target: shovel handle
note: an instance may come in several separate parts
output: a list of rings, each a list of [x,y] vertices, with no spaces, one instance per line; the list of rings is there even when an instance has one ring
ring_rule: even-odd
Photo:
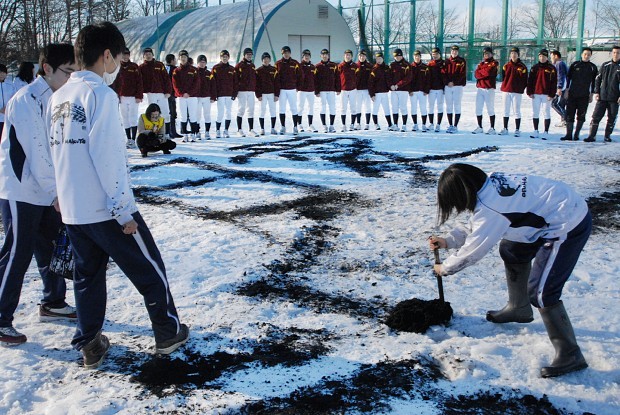
[[[435,274],[437,281],[438,288],[439,294],[439,298],[441,302],[445,302],[442,277],[440,274],[436,273]],[[435,260],[435,264],[441,264],[441,261],[439,255],[439,247],[436,247],[433,251]]]

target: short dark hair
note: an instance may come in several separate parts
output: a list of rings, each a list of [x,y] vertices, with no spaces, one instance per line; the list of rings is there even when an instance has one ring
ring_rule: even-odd
[[[620,49],[620,46],[618,45],[614,45],[612,48],[612,50],[615,49]]]
[[[150,119],[152,113],[155,112],[159,112],[161,116],[161,110],[157,103],[152,103],[148,105],[145,111],[146,116]]]
[[[109,49],[113,57],[119,56],[126,47],[124,37],[118,28],[113,24],[109,22],[102,22],[91,25],[88,25],[82,28],[78,34],[75,45],[75,56],[79,66],[86,67],[94,65],[107,49]]]
[[[449,166],[441,175],[439,179],[437,191],[438,215],[438,221],[440,225],[446,222],[455,210],[457,214],[466,211],[473,211],[478,201],[477,196],[478,191],[482,188],[487,179],[486,173],[480,169],[472,165],[461,163],[457,163]]]
[[[42,66],[46,63],[52,67],[53,71],[56,71],[59,66],[63,64],[75,64],[75,58],[74,47],[68,43],[50,43],[41,49],[39,57],[39,69],[38,74],[42,76],[46,74]]]
[[[174,54],[167,54],[165,58],[166,63],[168,63],[170,65],[174,64],[176,59]]]
[[[583,48],[582,49],[582,53],[587,50],[588,51],[591,53],[593,53],[593,50],[589,47],[585,47]]]
[[[18,70],[17,77],[20,77],[19,78],[27,83],[31,83],[34,79],[34,72],[33,74],[34,64],[31,62],[25,61],[20,63]]]
[[[8,70],[6,65],[4,64],[0,64],[0,72],[8,73]]]

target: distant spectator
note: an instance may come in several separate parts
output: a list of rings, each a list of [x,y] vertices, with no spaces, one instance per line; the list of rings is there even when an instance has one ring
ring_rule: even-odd
[[[6,80],[8,71],[6,65],[0,63],[0,136],[2,135],[3,127],[4,127],[5,113],[6,106],[8,102],[14,94],[15,92],[13,84],[4,81]]]
[[[595,141],[600,121],[607,111],[607,123],[604,135],[604,142],[611,142],[611,134],[614,128],[618,112],[620,101],[620,46],[615,45],[611,50],[612,59],[602,64],[595,80],[594,99],[597,102],[593,111],[589,136],[583,141],[590,142]]]
[[[34,64],[31,62],[22,62],[19,66],[17,75],[13,81],[13,86],[16,92],[23,87],[33,82],[35,73],[34,72]]]

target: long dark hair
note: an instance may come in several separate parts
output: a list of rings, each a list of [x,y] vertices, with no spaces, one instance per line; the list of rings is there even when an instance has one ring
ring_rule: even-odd
[[[154,112],[159,112],[161,117],[161,110],[157,103],[152,103],[148,105],[145,111],[145,113],[148,119],[150,120],[151,114]]]
[[[483,186],[487,179],[486,173],[480,169],[472,165],[460,163],[456,163],[449,166],[441,175],[439,179],[437,191],[438,213],[438,222],[440,225],[446,222],[455,210],[457,214],[466,211],[473,211],[477,203],[477,193]]]
[[[17,77],[29,84],[34,80],[34,74],[33,72],[34,68],[34,64],[31,62],[26,61],[19,64],[18,72]]]

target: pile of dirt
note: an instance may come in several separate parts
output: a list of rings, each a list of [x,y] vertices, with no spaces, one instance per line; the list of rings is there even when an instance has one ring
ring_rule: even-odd
[[[412,299],[403,301],[397,304],[387,317],[385,324],[394,330],[419,333],[425,333],[431,325],[447,325],[451,319],[453,314],[453,310],[449,302],[446,302],[439,299],[430,300],[422,300],[414,298]]]

